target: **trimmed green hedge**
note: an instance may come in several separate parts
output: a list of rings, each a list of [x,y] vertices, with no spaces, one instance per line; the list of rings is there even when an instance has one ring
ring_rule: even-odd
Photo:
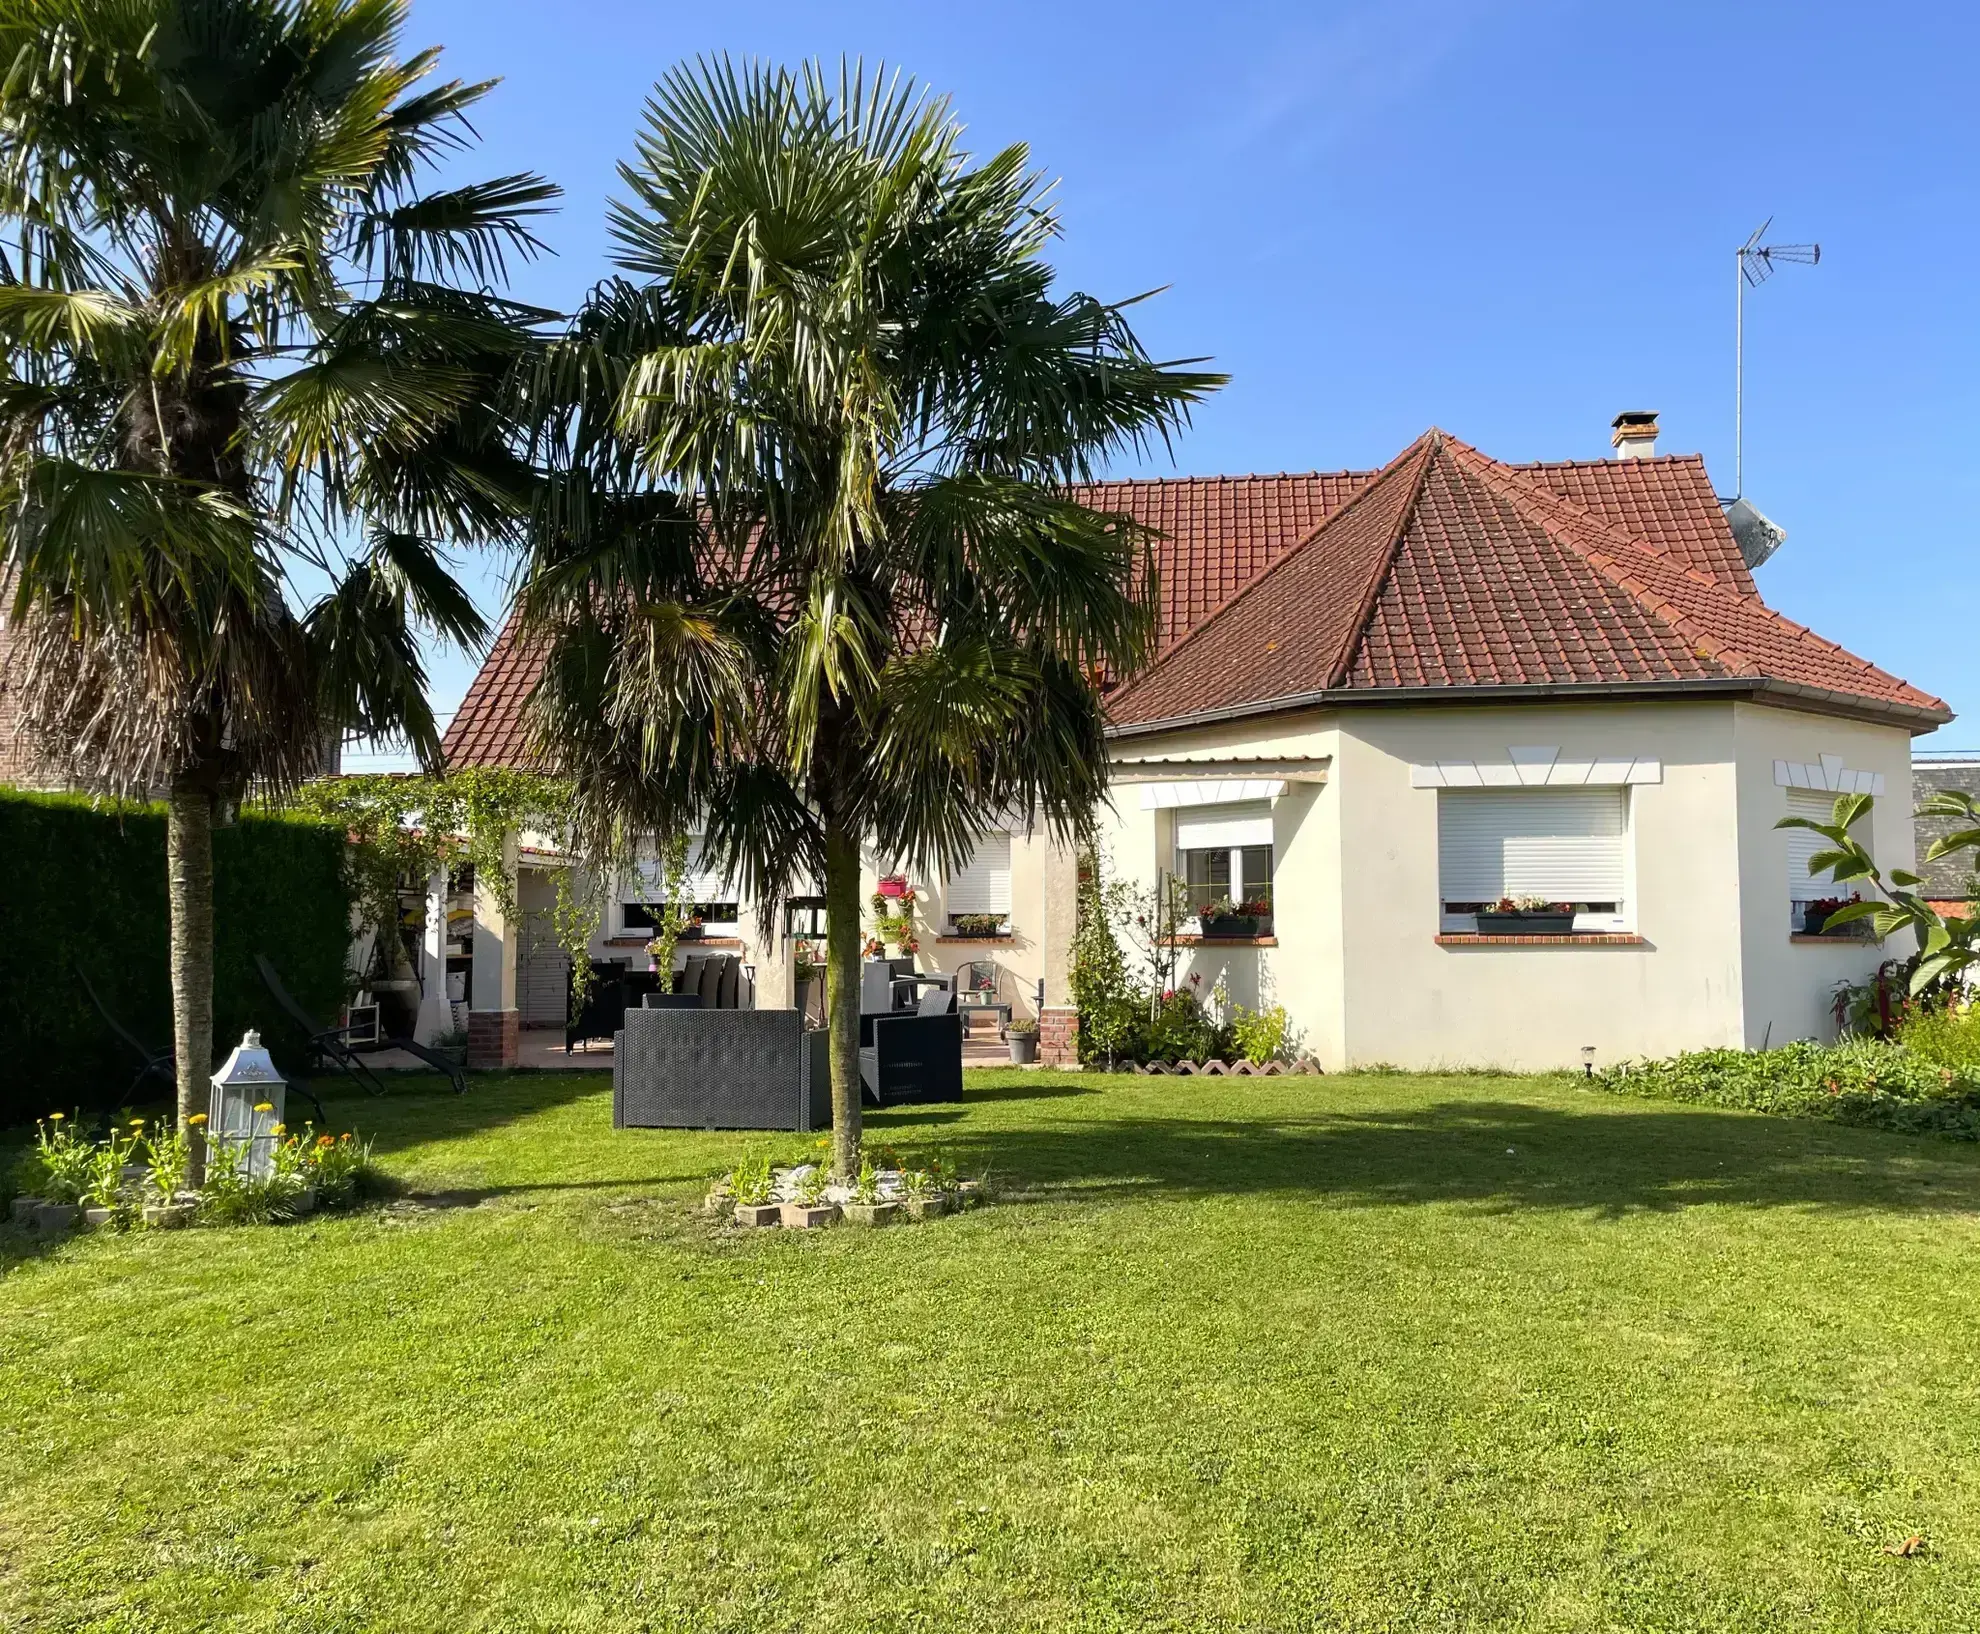
[[[80,964],[118,1022],[155,1049],[171,1043],[164,815],[161,807],[99,808],[83,797],[0,791],[0,1126],[20,1123],[55,1108],[119,1106],[140,1063],[99,1018],[75,972]],[[221,1058],[250,1026],[260,1029],[286,1070],[300,1065],[301,1032],[276,1010],[253,964],[253,954],[267,953],[304,1009],[329,1022],[342,1002],[351,910],[343,831],[319,821],[280,816],[249,816],[215,833],[215,1046]],[[145,1099],[163,1098],[155,1080]]]

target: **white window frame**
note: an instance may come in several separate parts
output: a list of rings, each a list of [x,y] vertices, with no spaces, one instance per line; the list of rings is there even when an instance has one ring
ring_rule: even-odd
[[[684,898],[689,905],[730,901],[736,901],[738,918],[729,920],[703,920],[703,935],[738,936],[740,931],[742,905],[739,896],[730,890],[724,881],[702,865],[700,837],[691,840],[683,887]],[[615,929],[619,937],[652,936],[648,928],[626,924],[626,908],[645,905],[640,888],[650,885],[656,896],[661,886],[661,864],[656,860],[636,863],[633,878],[624,881],[614,909]]]
[[[1275,831],[1269,801],[1239,806],[1227,802],[1200,808],[1178,807],[1171,810],[1170,853],[1172,876],[1187,885],[1186,853],[1228,851],[1229,899],[1240,903],[1250,894],[1244,874],[1243,853],[1248,849],[1271,849],[1272,872],[1263,883],[1269,888],[1274,887],[1279,857]],[[1208,845],[1183,845],[1185,830],[1193,824],[1220,832],[1218,842]],[[1277,902],[1274,888],[1268,921],[1275,924]],[[1227,846],[1221,836],[1226,831],[1230,837]]]
[[[1599,783],[1590,780],[1585,783],[1528,784],[1536,798],[1552,798],[1539,791],[1557,789],[1568,796],[1577,788],[1602,787],[1616,789],[1622,821],[1618,832],[1620,891],[1614,911],[1577,911],[1571,928],[1578,934],[1634,934],[1638,926],[1637,886],[1635,869],[1637,805],[1634,787],[1619,781]],[[1475,912],[1451,912],[1445,908],[1446,901],[1481,900],[1446,889],[1443,861],[1446,801],[1465,799],[1477,785],[1446,785],[1437,793],[1437,907],[1441,934],[1471,934],[1479,929]]]
[[[1801,930],[1804,905],[1821,899],[1864,894],[1861,884],[1838,885],[1830,870],[1816,876],[1807,873],[1806,863],[1816,852],[1831,848],[1831,842],[1810,830],[1797,828],[1780,830],[1785,843],[1789,921],[1791,934]],[[1833,819],[1835,798],[1842,792],[1791,784],[1783,787],[1783,816],[1808,817],[1825,823]],[[1874,808],[1860,816],[1851,828],[1851,835],[1875,857]]]
[[[943,883],[943,909],[946,918],[952,922],[956,915],[1000,914],[1007,928],[1011,922],[1013,836],[1007,831],[993,831],[983,834],[967,863],[954,874],[945,875]],[[959,890],[964,900],[958,903]]]

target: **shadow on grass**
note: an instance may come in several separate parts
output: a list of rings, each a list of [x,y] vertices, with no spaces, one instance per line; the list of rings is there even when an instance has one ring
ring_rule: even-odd
[[[1028,1198],[1143,1198],[1267,1194],[1394,1206],[1458,1202],[1493,1210],[1553,1210],[1612,1215],[1704,1205],[1948,1212],[1980,1210],[1980,1162],[1969,1148],[1879,1132],[1678,1108],[1607,1116],[1509,1101],[1468,1098],[1395,1113],[1327,1114],[1245,1120],[1138,1118],[1039,1128],[975,1128],[963,1114],[910,1114],[874,1120],[876,1136],[932,1124],[964,1168],[988,1168]]]

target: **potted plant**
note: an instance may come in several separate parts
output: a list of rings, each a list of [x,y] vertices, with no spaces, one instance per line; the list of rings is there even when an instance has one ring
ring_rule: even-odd
[[[717,1190],[724,1190],[731,1201],[729,1210],[736,1224],[747,1227],[778,1226],[781,1222],[781,1205],[774,1200],[774,1183],[770,1161],[766,1155],[740,1162]]]
[[[781,1205],[781,1224],[790,1229],[813,1229],[829,1225],[839,1217],[839,1207],[828,1200],[826,1194],[830,1182],[828,1169],[822,1161],[795,1172],[794,1197]]]
[[[1038,1026],[1036,1020],[1020,1018],[1011,1021],[1006,1028],[1006,1037],[1012,1064],[1032,1064],[1037,1060]]]
[[[902,1209],[909,1220],[916,1222],[939,1217],[949,1211],[949,1198],[941,1188],[936,1171],[931,1167],[907,1172],[903,1177]]]
[[[1834,932],[1827,931],[1826,927],[1829,917],[1844,907],[1861,900],[1860,894],[1854,893],[1848,898],[1835,897],[1814,900],[1804,904],[1801,932],[1806,935],[1815,936],[1832,934],[1840,938],[1852,934],[1849,926],[1840,927]]]
[[[147,1140],[148,1160],[143,1221],[148,1228],[173,1229],[189,1224],[196,1210],[198,1200],[183,1191],[190,1164],[190,1137],[185,1129],[168,1129],[162,1121]],[[205,1124],[205,1114],[195,1114],[187,1122],[198,1127]]]
[[[1575,908],[1571,902],[1552,902],[1540,896],[1516,897],[1503,897],[1494,905],[1477,909],[1475,916],[1478,932],[1489,934],[1538,936],[1563,936],[1573,933]]]
[[[851,1198],[843,1205],[842,1214],[847,1223],[868,1228],[891,1224],[902,1212],[902,1205],[897,1201],[882,1199],[879,1188],[879,1178],[870,1159],[865,1159],[854,1181]]]
[[[1201,908],[1198,915],[1200,934],[1207,938],[1249,938],[1259,935],[1261,921],[1267,909],[1264,903],[1256,900],[1236,901],[1226,898]]]

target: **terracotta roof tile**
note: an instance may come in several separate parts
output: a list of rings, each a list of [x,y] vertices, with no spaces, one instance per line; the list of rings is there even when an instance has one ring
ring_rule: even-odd
[[[1607,462],[1649,469],[1599,477],[1587,466],[1505,466],[1435,431],[1394,461],[1363,496],[1257,579],[1108,702],[1115,725],[1138,725],[1330,692],[1568,684],[1631,685],[1748,678],[1926,718],[1948,718],[1943,703],[1780,616],[1762,603],[1723,526],[1707,526],[1703,469],[1692,460]],[[1361,512],[1413,470],[1393,551],[1370,553]],[[1331,629],[1356,608],[1339,664],[1326,665],[1318,632]]]
[[[1080,494],[1094,508],[1129,514],[1158,533],[1162,658],[1108,701],[1116,724],[1144,723],[1323,691],[1577,683],[1650,684],[1753,677],[1865,703],[1946,716],[1942,703],[1774,613],[1760,600],[1697,456],[1503,465],[1440,433],[1428,433],[1383,470],[1095,483]],[[513,617],[496,641],[445,736],[451,765],[521,765],[524,705],[539,673],[536,657],[516,641]]]

